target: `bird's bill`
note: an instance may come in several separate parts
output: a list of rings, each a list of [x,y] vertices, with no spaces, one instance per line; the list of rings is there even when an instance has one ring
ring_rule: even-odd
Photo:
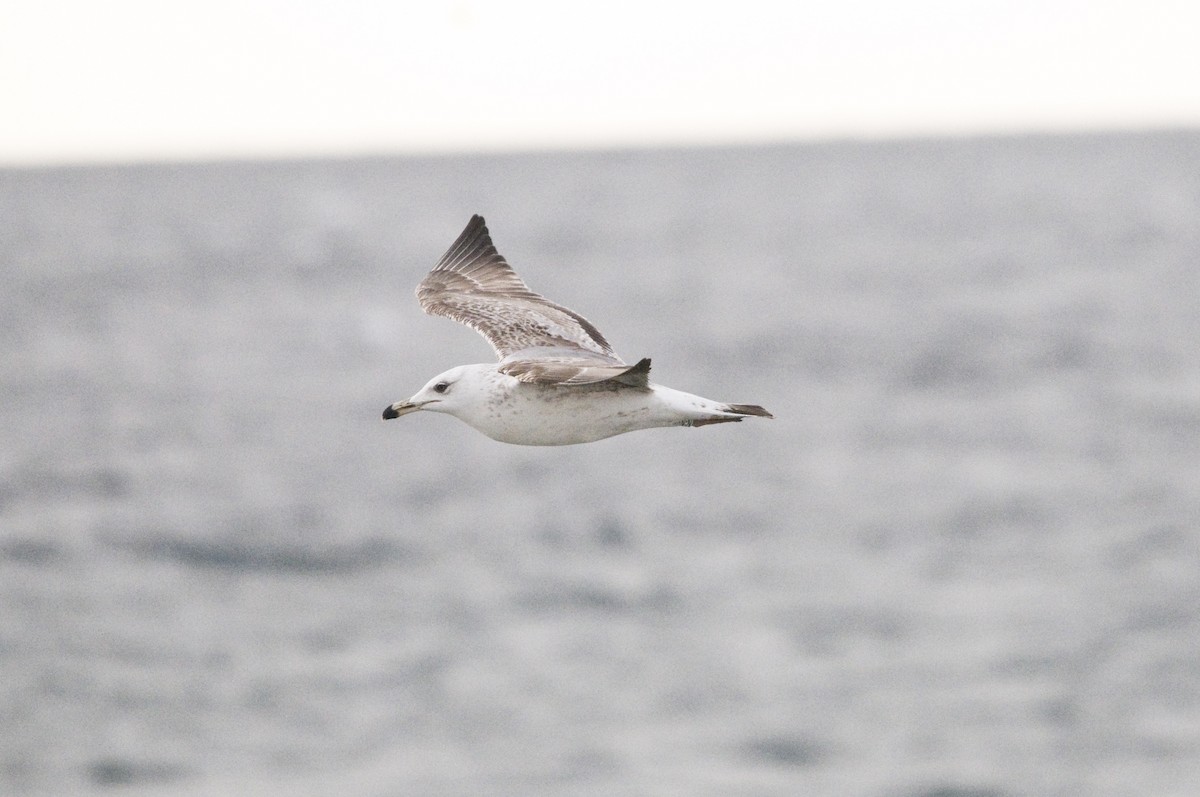
[[[419,402],[415,403],[408,401],[402,401],[390,405],[383,410],[382,418],[385,420],[397,418],[410,413],[420,410],[427,402]]]

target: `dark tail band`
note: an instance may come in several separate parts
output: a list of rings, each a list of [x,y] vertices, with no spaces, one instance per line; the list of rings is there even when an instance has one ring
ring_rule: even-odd
[[[723,408],[727,411],[743,415],[771,418],[775,417],[771,413],[762,407],[757,405],[735,404],[730,404]]]

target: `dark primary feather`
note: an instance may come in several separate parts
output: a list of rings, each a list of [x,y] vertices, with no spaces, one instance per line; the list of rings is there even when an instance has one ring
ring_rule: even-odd
[[[595,360],[592,365],[624,366],[601,333],[582,316],[531,291],[506,262],[493,245],[483,218],[475,214],[455,242],[417,288],[416,295],[425,313],[444,316],[469,326],[485,337],[501,359],[523,349],[549,347],[573,349],[581,359]],[[554,369],[548,367],[542,370],[547,374]]]

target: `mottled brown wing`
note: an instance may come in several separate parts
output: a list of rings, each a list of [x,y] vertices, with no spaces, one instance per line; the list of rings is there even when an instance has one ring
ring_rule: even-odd
[[[623,364],[617,365],[604,364],[597,358],[539,358],[535,359],[516,359],[503,361],[498,370],[523,382],[567,386],[591,384],[610,381],[629,386],[647,388],[650,360],[646,358],[631,366]]]
[[[482,216],[475,215],[455,242],[417,288],[416,294],[422,308],[428,314],[444,316],[473,328],[489,342],[501,360],[516,351],[538,347],[578,349],[581,355],[594,354],[612,361],[608,364],[623,365],[601,333],[582,316],[531,291],[495,249]]]

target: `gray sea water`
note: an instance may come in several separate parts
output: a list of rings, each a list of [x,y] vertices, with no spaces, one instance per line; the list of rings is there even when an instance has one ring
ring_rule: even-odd
[[[896,797],[1193,795],[1200,786],[1200,133],[1160,133],[877,143],[851,142],[738,149],[76,168],[0,172],[0,794],[10,795],[854,795]],[[653,356],[655,381],[717,399],[766,405],[776,420],[640,432],[585,446],[545,449],[500,445],[449,417],[421,414],[382,424],[379,412],[449,366],[493,358],[473,331],[421,313],[411,291],[476,211],[486,216],[498,247],[532,287],[592,319],[628,361]]]

